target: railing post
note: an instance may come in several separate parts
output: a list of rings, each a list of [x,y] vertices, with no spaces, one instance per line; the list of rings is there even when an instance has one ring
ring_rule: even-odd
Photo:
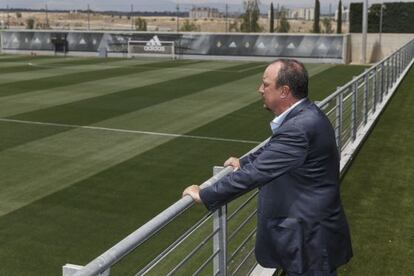
[[[363,104],[363,118],[364,124],[366,124],[368,120],[368,114],[369,108],[368,104],[369,82],[369,71],[368,73],[366,69],[365,71],[364,80],[364,87]]]
[[[352,94],[351,118],[351,133],[352,141],[355,141],[356,137],[357,129],[357,85],[358,87],[357,82],[356,80],[352,85]]]
[[[343,93],[341,93],[336,96],[336,111],[335,130],[335,136],[339,152],[341,152],[342,143],[341,139],[342,129],[342,120],[343,98]]]
[[[396,69],[395,71],[396,67],[395,68],[396,61],[395,63],[396,59],[396,51],[392,56],[392,79],[391,88],[394,85],[395,81],[395,75]]]
[[[391,69],[390,65],[391,57],[389,57],[386,62],[387,66],[386,67],[386,89],[385,94],[387,95],[390,89],[391,85],[391,79],[390,81],[391,75]]]
[[[376,108],[378,100],[378,75],[378,67],[377,65],[374,69],[373,80],[373,89],[372,87],[373,93],[373,112],[377,111],[376,110]]]
[[[385,71],[384,73],[385,69],[384,62],[382,62],[381,65],[381,76],[380,81],[381,85],[380,92],[380,101],[382,104],[383,99],[385,84]]]
[[[213,260],[213,275],[226,276],[227,272],[227,211],[227,205],[224,205],[216,210],[213,215],[213,232],[218,228],[218,232],[214,235],[213,242],[213,252],[218,252]],[[215,166],[213,169],[213,175],[218,173],[225,168],[220,166]]]
[[[400,49],[398,52],[398,73],[397,78],[399,77],[402,71],[402,52]]]

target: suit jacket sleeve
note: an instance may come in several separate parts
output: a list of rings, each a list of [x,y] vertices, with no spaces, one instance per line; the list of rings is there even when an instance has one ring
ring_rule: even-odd
[[[281,127],[280,132],[276,132],[265,146],[261,148],[259,153],[251,158],[245,159],[242,168],[228,175],[214,184],[200,191],[200,197],[202,201],[209,210],[213,210],[246,192],[260,186],[265,185],[274,179],[290,170],[298,167],[303,164],[306,158],[308,143],[305,133],[295,126]]]
[[[264,145],[254,152],[244,157],[239,160],[240,162],[240,167],[242,167],[247,164],[250,163],[252,163],[257,157],[264,149],[265,145]]]

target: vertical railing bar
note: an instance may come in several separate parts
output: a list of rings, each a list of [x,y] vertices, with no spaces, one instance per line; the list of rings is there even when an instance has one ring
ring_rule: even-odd
[[[364,78],[364,87],[363,104],[363,122],[365,126],[368,120],[368,100],[369,84],[368,73],[367,73]]]
[[[213,261],[213,268],[215,272],[219,272],[219,276],[226,276],[227,274],[226,263],[227,265],[227,204],[222,206],[215,211],[213,217],[213,229],[219,229],[218,234],[214,235],[213,242],[213,252],[219,251],[219,254],[215,255]],[[217,167],[217,166],[213,168],[213,175],[215,175],[221,171],[225,167]]]
[[[393,61],[394,59],[393,64],[393,84],[392,82],[393,86],[396,81],[397,69],[396,71],[397,67],[397,51],[393,56]]]
[[[351,131],[352,141],[355,141],[356,137],[357,129],[357,91],[358,91],[357,87],[357,83],[355,81],[352,86],[352,92],[351,113]]]
[[[373,88],[372,88],[373,90],[372,101],[373,99],[372,110],[374,114],[376,112],[376,108],[378,100],[377,98],[378,92],[377,94],[378,86],[378,66],[376,66],[374,70]]]
[[[395,77],[395,52],[391,57],[391,82],[390,89],[391,89],[394,83]]]
[[[390,58],[389,58],[386,63],[386,88],[385,95],[387,95],[390,87]]]
[[[385,82],[385,67],[384,63],[381,63],[381,77],[380,82],[381,82],[380,99],[381,104],[383,101],[384,92]]]
[[[341,138],[342,118],[342,98],[343,94],[341,93],[337,95],[336,100],[336,112],[335,131],[335,136],[339,152],[341,151],[341,147],[342,143]]]

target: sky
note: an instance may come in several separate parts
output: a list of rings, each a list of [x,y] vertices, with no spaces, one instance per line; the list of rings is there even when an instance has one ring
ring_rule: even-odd
[[[227,3],[232,11],[243,11],[242,0],[0,0],[0,8],[6,8],[7,6],[15,8],[30,8],[37,9],[44,8],[46,3],[47,3],[49,9],[86,9],[88,4],[89,4],[92,10],[110,10],[129,11],[131,8],[131,4],[133,4],[134,10],[147,11],[174,11],[178,1],[182,11],[188,11],[192,5],[207,7],[216,7],[224,11],[225,4]],[[314,7],[314,0],[261,0],[261,8],[262,10],[269,6],[271,1],[276,6],[277,4],[292,8],[297,7]],[[330,3],[333,9],[336,9],[338,0],[320,0],[322,12],[327,12],[329,8]],[[344,0],[341,2],[346,6],[351,2],[362,2],[362,0]],[[381,2],[381,0],[369,0],[369,4]],[[398,1],[408,2],[414,0],[397,0]],[[395,1],[384,0],[384,2],[396,2]]]

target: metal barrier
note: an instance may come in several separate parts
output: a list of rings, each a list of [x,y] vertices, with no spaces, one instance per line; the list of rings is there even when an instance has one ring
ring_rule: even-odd
[[[233,275],[238,274],[249,275],[257,265],[253,255],[256,229],[255,217],[256,213],[256,199],[257,191],[253,191],[231,202],[212,213],[207,214],[195,223],[183,234],[156,257],[138,271],[136,275],[152,274],[156,275],[193,274]],[[341,173],[345,170],[388,101],[414,62],[414,39],[340,88],[317,105],[327,114],[334,127],[338,148],[341,153]],[[192,199],[188,195],[175,203],[84,267],[69,265],[63,266],[63,275],[108,275],[110,268],[136,248],[160,231],[164,227],[193,205]],[[203,183],[201,188],[211,185],[232,171],[231,168],[214,167],[214,176]],[[266,140],[246,154],[252,153],[268,141]],[[195,265],[188,265],[192,260],[196,260]],[[167,259],[172,256],[176,257],[172,261]]]

